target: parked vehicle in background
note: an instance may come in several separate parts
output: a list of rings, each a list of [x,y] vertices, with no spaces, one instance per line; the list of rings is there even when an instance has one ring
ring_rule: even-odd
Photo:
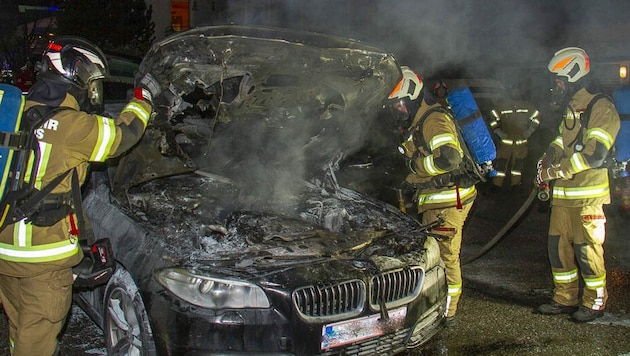
[[[444,268],[436,241],[414,219],[388,204],[346,188],[336,178],[345,161],[360,152],[375,129],[385,99],[400,77],[400,68],[393,55],[349,39],[281,29],[229,26],[199,28],[174,35],[154,45],[138,69],[153,74],[159,81],[171,84],[175,98],[156,97],[157,114],[139,145],[114,165],[94,173],[83,202],[96,236],[110,238],[118,265],[116,272],[107,285],[94,290],[76,290],[75,300],[103,329],[109,354],[209,354],[240,353],[285,355],[392,354],[421,346],[442,330],[447,293]]]

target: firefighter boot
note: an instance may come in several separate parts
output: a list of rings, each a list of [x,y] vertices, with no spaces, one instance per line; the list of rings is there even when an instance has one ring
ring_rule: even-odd
[[[574,313],[572,315],[572,319],[578,322],[586,322],[591,321],[604,315],[604,311],[602,310],[596,310],[592,309],[582,306],[580,306],[578,310]]]
[[[579,306],[568,306],[560,304],[552,300],[549,304],[543,304],[538,307],[538,312],[542,314],[552,315],[561,314],[572,314],[577,312]]]

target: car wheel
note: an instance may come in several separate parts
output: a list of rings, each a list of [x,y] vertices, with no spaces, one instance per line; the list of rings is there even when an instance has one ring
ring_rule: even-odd
[[[127,355],[131,356],[142,355],[155,355],[156,351],[151,329],[145,307],[137,287],[129,272],[118,266],[117,270],[108,283],[105,295],[104,312],[105,318],[104,323],[105,343],[109,355]]]

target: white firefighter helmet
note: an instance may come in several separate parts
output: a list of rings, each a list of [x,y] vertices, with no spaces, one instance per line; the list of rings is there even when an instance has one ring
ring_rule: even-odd
[[[557,76],[565,77],[569,83],[575,83],[590,72],[590,61],[588,55],[583,49],[576,47],[567,47],[556,52],[548,65],[548,70]]]
[[[401,66],[402,77],[388,97],[389,106],[395,119],[402,122],[403,125],[407,126],[411,123],[408,121],[414,117],[419,107],[423,97],[423,82],[421,77],[407,66]]]
[[[388,99],[398,100],[407,98],[411,101],[418,99],[422,92],[423,86],[422,78],[416,73],[407,66],[401,66],[402,73],[402,77],[396,86],[389,95]]]

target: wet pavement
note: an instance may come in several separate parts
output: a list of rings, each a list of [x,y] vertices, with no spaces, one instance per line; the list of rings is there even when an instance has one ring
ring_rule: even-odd
[[[568,315],[541,315],[535,312],[538,305],[549,301],[552,295],[553,287],[547,255],[546,239],[549,216],[548,204],[535,200],[524,216],[493,248],[479,258],[462,266],[464,292],[458,309],[457,324],[449,329],[421,352],[409,352],[413,355],[630,355],[630,215],[621,212],[616,203],[605,207],[608,219],[605,252],[607,271],[607,285],[610,297],[604,316],[589,323],[577,323],[571,320]],[[485,188],[481,186],[483,192],[476,201],[464,231],[464,239],[461,256],[463,260],[477,255],[481,249],[502,227],[526,200],[527,192],[505,192],[497,194],[485,193]]]
[[[465,282],[471,287],[489,294],[499,295],[521,300],[548,300],[552,293],[553,286],[547,254],[547,232],[549,221],[549,204],[535,200],[523,217],[497,244],[494,248],[475,260],[462,266]],[[606,315],[597,322],[622,324],[630,328],[630,215],[626,212],[622,212],[614,199],[613,204],[604,206],[607,217],[607,234],[604,246],[607,271],[607,285],[610,296]],[[476,255],[483,245],[488,242],[503,225],[520,207],[525,200],[528,192],[524,191],[490,194],[482,187],[482,193],[476,201],[464,231],[464,240],[461,256],[463,260]]]

